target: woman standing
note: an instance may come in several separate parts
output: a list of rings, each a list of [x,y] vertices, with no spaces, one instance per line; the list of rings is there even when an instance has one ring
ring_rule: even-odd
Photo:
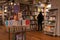
[[[41,11],[37,17],[38,21],[38,31],[42,31],[43,30],[42,26],[42,22],[44,19],[44,15],[43,17],[42,13]]]

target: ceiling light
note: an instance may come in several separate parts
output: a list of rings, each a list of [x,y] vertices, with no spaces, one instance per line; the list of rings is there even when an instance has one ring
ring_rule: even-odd
[[[7,10],[4,10],[4,12],[7,12]]]
[[[51,8],[51,4],[49,4],[48,3],[47,8]]]
[[[13,2],[11,2],[11,5],[13,5]]]

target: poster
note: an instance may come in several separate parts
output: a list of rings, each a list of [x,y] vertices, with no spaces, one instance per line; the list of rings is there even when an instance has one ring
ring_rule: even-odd
[[[19,12],[19,5],[14,5],[14,12],[17,13]]]

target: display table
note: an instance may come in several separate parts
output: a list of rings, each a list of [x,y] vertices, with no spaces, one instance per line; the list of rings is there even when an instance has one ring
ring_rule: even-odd
[[[11,26],[13,27],[8,27],[7,26],[6,31],[9,35],[9,40],[10,40],[10,34],[14,35],[13,36],[13,39],[11,40],[26,40],[26,33],[25,35],[26,31],[26,27],[24,26]]]

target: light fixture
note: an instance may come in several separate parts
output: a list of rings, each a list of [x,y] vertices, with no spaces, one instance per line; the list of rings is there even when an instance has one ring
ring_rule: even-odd
[[[16,5],[16,3],[13,4]]]
[[[11,2],[11,5],[13,5],[13,2]]]
[[[4,12],[7,12],[7,10],[4,10]]]
[[[48,9],[51,8],[51,4],[48,4],[47,7]]]

